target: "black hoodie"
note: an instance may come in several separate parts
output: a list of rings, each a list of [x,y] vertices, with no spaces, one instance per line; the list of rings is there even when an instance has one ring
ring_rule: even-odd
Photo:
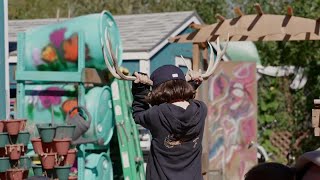
[[[152,137],[150,152],[147,164],[147,173],[146,171],[147,180],[202,180],[201,166],[202,142],[205,120],[207,112],[206,106],[203,102],[195,100],[189,100],[190,105],[185,109],[170,103],[165,103],[153,106],[152,107],[144,101],[145,97],[149,91],[149,89],[146,85],[133,83],[132,92],[134,97],[133,106],[133,115],[135,122],[150,130]]]

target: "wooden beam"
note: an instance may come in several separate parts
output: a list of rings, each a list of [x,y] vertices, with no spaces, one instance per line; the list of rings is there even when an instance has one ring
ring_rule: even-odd
[[[202,28],[206,26],[207,25],[202,25],[193,23],[189,25],[189,27],[196,30],[200,30]]]
[[[240,17],[244,15],[245,14],[241,11],[240,7],[236,7],[235,9],[234,7],[234,13],[238,16]]]
[[[199,70],[200,60],[200,48],[199,44],[195,43],[193,45],[193,52],[192,50],[193,55],[192,64],[193,62],[192,68],[194,71],[198,71]]]
[[[259,3],[255,3],[254,6],[257,12],[257,14],[262,15],[264,14],[262,9]]]
[[[216,16],[217,20],[218,18],[220,22],[226,21],[225,20],[226,18],[219,14],[216,14],[215,18]]]
[[[288,6],[287,11],[287,15],[289,16],[293,16],[293,8],[290,6]]]

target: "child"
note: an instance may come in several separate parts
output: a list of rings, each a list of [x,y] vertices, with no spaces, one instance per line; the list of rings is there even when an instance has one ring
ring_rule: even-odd
[[[203,179],[201,171],[202,138],[207,110],[206,106],[202,101],[194,100],[196,88],[201,84],[202,80],[201,76],[195,72],[189,73],[187,77],[190,82],[187,82],[183,73],[178,67],[171,65],[165,65],[157,69],[151,74],[151,81],[146,75],[135,73],[137,80],[133,83],[132,92],[134,97],[133,106],[133,115],[135,122],[150,130],[152,138],[149,158],[147,164],[147,170],[146,174],[147,180],[199,180]],[[150,92],[150,84],[152,84],[152,91]]]

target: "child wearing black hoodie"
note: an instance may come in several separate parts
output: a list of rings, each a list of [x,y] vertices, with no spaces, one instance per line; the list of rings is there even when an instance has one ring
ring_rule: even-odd
[[[160,67],[154,71],[149,79],[146,75],[135,73],[136,79],[132,87],[132,92],[134,97],[133,106],[133,115],[135,122],[150,130],[152,137],[149,159],[148,158],[146,176],[148,180],[202,180],[201,166],[202,142],[205,120],[207,112],[206,106],[202,101],[194,100],[196,88],[201,84],[202,80],[201,76],[195,72],[188,73],[187,80],[180,68],[172,65],[166,65]]]

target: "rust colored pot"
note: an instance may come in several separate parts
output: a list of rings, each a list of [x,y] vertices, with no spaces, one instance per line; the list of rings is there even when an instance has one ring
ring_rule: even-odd
[[[43,169],[53,169],[56,163],[56,158],[57,154],[55,153],[44,153],[40,155],[41,157],[41,163],[43,167]]]
[[[77,176],[69,176],[68,180],[77,180]]]
[[[76,159],[76,153],[77,153],[76,149],[69,149],[64,162],[64,165],[71,165],[71,167],[74,163]]]
[[[23,169],[8,169],[7,172],[7,179],[10,180],[21,180],[23,179],[23,175],[25,170]]]
[[[2,172],[4,173],[0,173],[0,180],[6,180],[7,179],[6,176],[6,172]]]
[[[20,119],[20,129],[19,127],[20,131],[24,131],[26,127],[27,121],[26,119]]]
[[[7,131],[9,135],[18,135],[18,134],[20,130],[20,126],[21,120],[6,120],[8,121],[4,121],[6,128]]]
[[[28,179],[29,174],[29,170],[24,170],[23,175],[23,179]]]
[[[6,148],[4,147],[5,148],[0,148],[0,157],[5,157],[6,155]]]
[[[33,147],[34,150],[36,154],[42,154],[43,152],[41,139],[39,138],[32,138],[31,140]]]
[[[0,132],[1,134],[4,130],[4,127],[5,125],[3,121],[4,120],[0,120]]]
[[[24,151],[24,145],[22,144],[14,144],[12,145],[6,145],[6,154],[10,156],[8,157],[12,160],[18,160],[20,158]]]
[[[54,145],[55,149],[59,156],[60,155],[66,155],[68,154],[69,146],[70,148],[71,138],[64,138],[62,139],[54,139]]]

